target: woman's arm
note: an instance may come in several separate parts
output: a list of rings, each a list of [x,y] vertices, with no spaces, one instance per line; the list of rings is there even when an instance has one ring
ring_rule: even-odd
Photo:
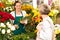
[[[14,24],[14,20],[10,20],[10,21],[16,29],[17,27],[18,29],[18,25]],[[15,11],[12,11],[10,14],[15,18]]]
[[[54,31],[53,30],[52,39],[52,40],[56,40],[56,35]]]
[[[23,24],[27,24],[27,19],[24,20],[19,22]]]
[[[10,14],[15,18],[15,11],[12,11]],[[14,21],[15,20],[10,20],[13,25]]]
[[[27,21],[27,19],[20,21],[20,23],[25,24],[27,24],[28,19]],[[23,17],[27,16],[26,15],[26,12],[24,11],[22,11]]]
[[[40,31],[41,31],[42,27],[42,24],[40,22],[37,26],[37,30]]]

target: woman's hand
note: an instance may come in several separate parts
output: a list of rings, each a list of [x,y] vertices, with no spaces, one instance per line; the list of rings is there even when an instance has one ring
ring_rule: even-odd
[[[25,24],[27,24],[27,20],[24,20],[20,21],[20,23]]]
[[[18,25],[15,24],[14,26],[17,30],[18,29]]]
[[[20,23],[24,24],[24,21],[20,21]]]
[[[56,36],[55,32],[53,32],[52,39],[52,40],[56,40]]]

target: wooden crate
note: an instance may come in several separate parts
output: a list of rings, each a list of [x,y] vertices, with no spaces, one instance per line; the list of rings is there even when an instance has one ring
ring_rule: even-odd
[[[56,24],[60,24],[60,18],[59,16],[56,20]]]

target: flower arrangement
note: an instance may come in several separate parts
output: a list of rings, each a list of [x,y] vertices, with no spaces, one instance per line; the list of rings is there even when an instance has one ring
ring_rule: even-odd
[[[52,10],[51,11],[48,15],[51,16],[57,15],[59,12],[58,10],[54,9]]]
[[[8,40],[6,39],[10,40],[11,38],[12,36],[13,38],[13,31],[16,30],[15,26],[10,23],[11,22],[3,23],[1,21],[0,26],[0,39],[3,40]]]
[[[11,32],[14,31],[16,29],[14,25],[10,22],[10,20],[14,20],[14,17],[10,14],[9,13],[0,11],[0,39],[3,40],[9,40],[11,37],[13,33]]]
[[[8,22],[5,24],[1,22],[0,25],[0,31],[1,33],[0,34],[7,34],[5,33],[9,34],[10,32],[15,30],[15,27],[9,22]]]
[[[2,8],[6,7],[5,6],[1,1],[0,4],[0,11],[2,11]]]
[[[55,24],[55,34],[59,34],[60,32],[60,25],[59,24]]]
[[[20,20],[20,21],[23,20],[27,19],[28,22],[27,23],[25,26],[25,29],[27,33],[26,34],[30,37],[28,38],[32,38],[35,39],[36,35],[36,32],[35,32],[37,24],[42,21],[42,18],[38,10],[38,8],[34,9],[32,5],[28,4],[23,4],[22,6],[22,10],[25,10],[27,13],[25,17]],[[30,35],[30,33],[31,33],[31,34]]]
[[[13,8],[14,7],[11,6],[3,8],[3,11],[10,13],[12,10],[13,12]]]
[[[42,19],[38,10],[38,8],[34,9],[32,5],[28,4],[23,4],[22,6],[22,10],[25,10],[27,12],[26,17],[29,17],[30,15],[32,21],[36,20],[34,21],[37,22],[37,21],[40,22],[41,20]],[[31,16],[32,16],[33,17],[31,17]],[[40,20],[40,18],[41,18],[41,19]],[[30,19],[30,18],[29,18],[29,19]]]
[[[6,7],[8,5],[9,6],[13,4],[14,2],[14,0],[1,0],[2,3],[6,4]]]
[[[56,40],[60,40],[60,24],[55,24],[55,28]]]
[[[0,7],[3,8],[4,8],[4,4],[1,2],[0,3]]]
[[[51,17],[55,25],[56,22],[56,19],[57,15],[59,12],[59,10],[53,9],[52,9],[48,15]]]
[[[9,12],[10,13],[13,9],[13,7],[12,7],[14,3],[14,1],[10,0],[1,0],[0,5],[0,11]]]
[[[23,4],[22,6],[22,10],[25,10],[27,13],[28,14],[34,9],[32,5],[28,4]]]
[[[34,32],[36,29],[36,27],[39,22],[42,21],[42,18],[37,8],[35,10],[32,5],[28,4],[24,4],[23,6],[22,4],[22,10],[25,10],[27,13],[25,17],[26,18],[21,19],[23,20],[27,19],[28,21],[27,25],[24,25],[27,27],[25,27],[27,32],[29,33],[33,32],[36,33]]]
[[[1,12],[0,10],[0,22],[5,22],[9,20],[9,19],[14,20],[14,17],[10,14],[6,12]]]

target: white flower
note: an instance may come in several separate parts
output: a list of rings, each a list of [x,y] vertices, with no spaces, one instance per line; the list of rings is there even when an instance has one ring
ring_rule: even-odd
[[[5,11],[5,7],[3,10]]]
[[[2,34],[5,34],[5,29],[2,29]]]
[[[8,26],[7,24],[8,28],[9,28],[13,27],[12,26],[10,23]]]
[[[6,25],[9,25],[9,22],[7,22]]]
[[[6,7],[6,9],[9,9],[9,7]]]
[[[53,10],[57,13],[59,13],[59,11],[57,10]]]
[[[9,0],[9,2],[13,2],[10,0]]]
[[[7,9],[7,12],[9,12],[9,9]]]
[[[7,33],[10,33],[11,32],[9,28],[7,31]]]
[[[29,35],[27,38],[29,39]]]
[[[60,27],[60,25],[59,24],[55,24],[56,27]]]
[[[5,27],[7,26],[3,23],[1,23],[0,25],[1,27]]]
[[[57,27],[53,28],[56,30],[59,28]]]
[[[12,11],[12,8],[9,10]]]
[[[5,25],[1,26],[5,28],[7,26]]]
[[[9,8],[11,9],[13,7],[10,6]]]
[[[59,11],[55,9],[54,12],[55,16],[56,15],[60,12]]]
[[[1,27],[0,30],[1,32]]]
[[[1,23],[0,25],[3,26],[4,24],[5,23]]]
[[[15,26],[11,26],[13,27],[9,28],[13,31],[15,30]]]

